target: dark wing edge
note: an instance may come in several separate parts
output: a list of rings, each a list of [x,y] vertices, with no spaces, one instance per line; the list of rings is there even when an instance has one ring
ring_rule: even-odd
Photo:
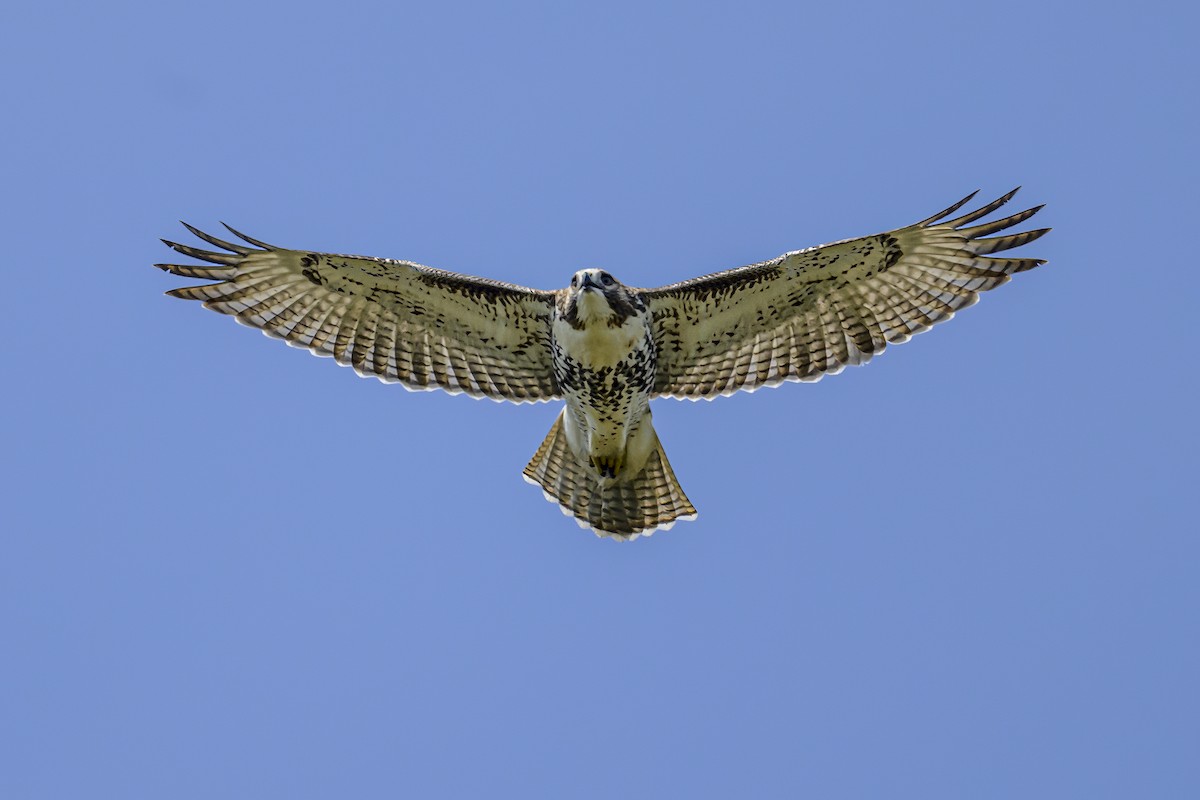
[[[865,363],[889,345],[902,343],[978,301],[979,294],[1008,282],[1011,276],[1046,263],[1041,259],[990,256],[1031,242],[1050,232],[1046,228],[992,237],[1027,220],[1044,207],[1040,205],[992,222],[966,227],[1002,207],[1020,188],[955,219],[945,220],[976,197],[974,192],[944,210],[913,225],[877,235],[846,240],[790,253],[772,260],[641,292],[651,311],[659,358],[655,395],[699,400],[795,381],[816,381],[847,366]]]
[[[292,250],[272,246],[224,226],[247,245],[225,241],[182,222],[193,235],[225,252],[209,251],[162,239],[174,250],[208,265],[155,264],[159,269],[184,277],[215,281],[167,291],[168,296],[192,300],[273,337],[355,370],[358,374],[419,391],[442,389],[450,393],[517,403],[550,401],[561,397],[554,377],[550,339],[554,293],[453,273],[403,261]]]

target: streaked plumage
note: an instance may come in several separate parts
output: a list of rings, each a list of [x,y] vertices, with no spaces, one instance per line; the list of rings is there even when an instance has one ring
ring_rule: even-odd
[[[207,251],[167,241],[174,250],[217,266],[156,265],[174,274],[216,281],[169,291],[171,296],[202,301],[205,306],[367,375],[420,390],[435,389],[521,403],[563,399],[566,406],[523,474],[566,512],[599,534],[629,540],[696,515],[676,479],[651,423],[649,400],[663,396],[700,399],[792,381],[813,381],[868,360],[891,343],[901,343],[977,301],[979,294],[1044,261],[992,256],[1040,238],[1048,229],[993,236],[1030,218],[1041,206],[992,222],[970,226],[1008,202],[1016,190],[976,210],[943,222],[973,198],[973,194],[940,213],[901,229],[788,253],[775,259],[651,290],[628,288],[601,270],[580,270],[566,289],[549,292],[439,270],[403,261],[275,248],[229,229],[248,245],[227,242],[187,226],[194,235],[226,252]]]

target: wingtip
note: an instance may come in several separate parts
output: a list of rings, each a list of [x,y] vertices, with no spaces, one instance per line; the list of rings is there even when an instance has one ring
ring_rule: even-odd
[[[977,189],[955,203],[939,212],[916,223],[915,226],[927,226],[935,224],[942,224],[940,221],[957,211],[967,204],[978,194],[979,190]]]
[[[244,241],[252,245],[263,248],[267,250],[279,250],[276,246],[268,244],[262,241],[253,238],[239,231],[223,221],[219,223],[235,236]]]

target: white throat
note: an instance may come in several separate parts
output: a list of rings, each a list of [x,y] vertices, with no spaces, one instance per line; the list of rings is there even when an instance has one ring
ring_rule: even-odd
[[[603,293],[598,290],[590,289],[583,289],[577,297],[577,313],[579,320],[585,324],[606,321],[614,315],[612,309]]]
[[[578,321],[582,323],[581,328],[575,328],[564,319],[556,319],[553,324],[553,335],[565,353],[573,360],[590,369],[612,366],[624,359],[646,338],[648,317],[637,315],[628,316],[620,326],[609,324],[615,316],[605,297],[600,292],[584,292],[577,299],[576,312]]]

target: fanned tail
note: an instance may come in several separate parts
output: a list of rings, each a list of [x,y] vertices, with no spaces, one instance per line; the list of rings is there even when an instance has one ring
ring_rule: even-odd
[[[569,446],[563,424],[565,410],[557,419],[539,448],[524,470],[525,480],[541,487],[547,499],[559,504],[564,514],[574,516],[581,527],[591,528],[597,535],[626,541],[670,527],[678,520],[693,520],[697,512],[684,493],[656,436],[653,449],[644,466],[634,477],[604,484],[590,466],[581,463]]]

